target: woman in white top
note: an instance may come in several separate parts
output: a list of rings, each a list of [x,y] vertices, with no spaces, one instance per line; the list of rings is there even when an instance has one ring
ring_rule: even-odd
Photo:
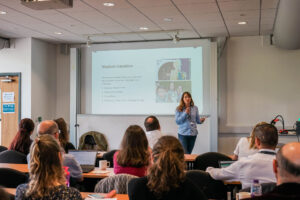
[[[258,152],[258,150],[255,146],[255,136],[253,131],[256,127],[265,124],[269,124],[265,122],[261,122],[257,124],[256,124],[251,133],[250,137],[244,137],[240,138],[240,139],[234,151],[234,155],[233,155],[230,157],[234,160],[237,160],[243,158],[243,157],[247,157],[250,155],[254,154]]]

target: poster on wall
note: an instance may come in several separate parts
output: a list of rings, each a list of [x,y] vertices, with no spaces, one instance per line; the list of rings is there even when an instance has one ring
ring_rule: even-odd
[[[6,103],[8,104],[3,104],[3,109],[2,109],[4,114],[7,113],[15,113],[15,104],[13,103]]]
[[[3,101],[4,102],[14,102],[14,92],[3,92],[3,99],[2,97]]]

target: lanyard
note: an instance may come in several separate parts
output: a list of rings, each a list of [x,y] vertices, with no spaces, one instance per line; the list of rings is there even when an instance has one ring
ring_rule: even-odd
[[[259,153],[272,155],[276,155],[276,153],[275,152],[265,151],[260,151]]]

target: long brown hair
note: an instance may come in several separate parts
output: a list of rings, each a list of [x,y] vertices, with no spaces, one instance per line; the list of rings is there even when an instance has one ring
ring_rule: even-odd
[[[122,166],[140,167],[147,166],[149,165],[150,161],[150,153],[148,147],[148,141],[146,135],[144,131],[140,126],[136,125],[131,125],[126,130],[121,143],[121,149],[118,154],[117,157],[117,163]]]
[[[11,143],[9,147],[10,150],[14,150],[25,154],[26,156],[29,152],[31,141],[30,136],[32,132],[34,129],[34,123],[31,119],[27,118],[25,118],[20,121],[17,134],[16,135]]]
[[[41,135],[37,138],[35,140],[31,146],[30,153],[30,168],[29,172],[30,176],[30,180],[26,194],[27,197],[32,196],[30,197],[39,198],[49,195],[50,189],[54,187],[56,182],[60,185],[65,185],[65,181],[66,181],[63,168],[62,166],[62,162],[59,156],[61,156],[60,147],[58,143],[53,136],[48,134],[44,134],[46,135]]]
[[[66,145],[69,141],[69,133],[67,129],[67,125],[64,119],[63,118],[59,118],[54,120],[58,126],[59,130],[60,130],[59,139],[60,143],[63,148],[65,148]]]
[[[264,125],[269,123],[266,122],[260,122],[256,124],[252,130],[249,141],[249,149],[256,149],[255,142],[255,135],[254,130],[259,126]]]
[[[191,98],[190,106],[194,106],[194,104],[191,94],[189,92],[185,91],[182,95],[181,97],[179,106],[176,108],[178,111],[182,112],[185,107],[184,98],[185,93],[187,95]]]
[[[152,154],[154,163],[150,168],[148,172],[148,181],[147,186],[154,194],[157,198],[161,198],[165,193],[169,192],[172,188],[176,188],[184,181],[185,175],[184,168],[185,170],[184,154],[184,150],[181,144],[178,139],[172,136],[162,136],[154,146]]]

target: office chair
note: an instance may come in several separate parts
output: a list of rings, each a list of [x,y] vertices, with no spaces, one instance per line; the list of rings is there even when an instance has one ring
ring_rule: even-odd
[[[0,146],[0,153],[8,149],[8,148],[4,146]]]
[[[111,176],[106,178],[99,181],[95,187],[95,188],[94,192],[101,193],[107,193],[111,191],[112,190],[116,190],[116,193],[119,194],[128,194],[128,184],[130,180],[134,178],[138,178],[137,176],[126,174],[116,174],[118,175]]]
[[[0,181],[0,185],[4,187],[11,188],[16,188],[18,185],[29,182],[28,181],[28,177],[26,174],[13,169],[7,168],[0,168],[0,177],[1,177]]]
[[[26,155],[22,153],[12,150],[7,150],[0,153],[0,163],[8,163],[23,164],[27,164],[27,162]]]
[[[228,161],[232,160],[231,158],[223,154],[215,152],[207,152],[209,153],[205,153],[198,156],[197,157],[195,160],[194,167],[194,169],[197,169],[205,171],[207,167],[213,167],[218,168],[219,166],[219,161]]]
[[[208,199],[226,199],[227,197],[227,188],[224,184],[223,181],[214,180],[207,172],[200,170],[191,170],[186,172],[186,177],[195,183],[195,185],[199,187],[203,192]]]

